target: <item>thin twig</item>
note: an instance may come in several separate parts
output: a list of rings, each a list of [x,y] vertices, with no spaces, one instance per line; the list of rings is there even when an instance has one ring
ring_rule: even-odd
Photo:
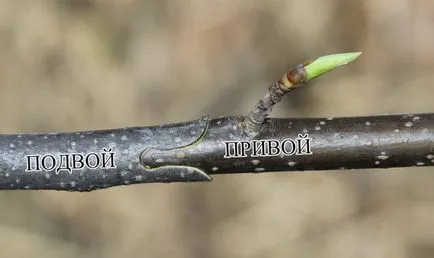
[[[273,106],[279,102],[285,94],[294,89],[302,85],[306,80],[307,76],[306,72],[303,67],[303,65],[298,65],[295,69],[284,75],[282,79],[277,82],[269,87],[267,94],[257,103],[252,111],[248,115],[243,122],[243,125],[247,134],[251,136],[254,136],[259,133],[261,125],[264,123],[266,117],[271,113]],[[289,81],[295,86],[288,87],[283,83],[284,79]]]
[[[338,67],[346,64],[354,60],[360,56],[361,52],[355,52],[351,53],[348,53],[329,55],[321,57],[314,61],[308,61],[302,64],[298,65],[292,70],[287,73],[277,82],[269,87],[267,94],[257,103],[252,111],[248,115],[243,122],[243,126],[246,133],[251,136],[255,136],[260,132],[260,128],[267,116],[271,113],[273,106],[279,102],[285,94],[301,86],[306,82],[313,79]]]

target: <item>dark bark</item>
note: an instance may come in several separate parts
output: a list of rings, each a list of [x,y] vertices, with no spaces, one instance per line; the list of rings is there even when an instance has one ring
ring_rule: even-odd
[[[210,181],[213,174],[284,171],[292,171],[429,166],[434,165],[434,114],[416,114],[338,118],[329,118],[265,119],[257,135],[249,136],[244,130],[243,122],[246,117],[226,117],[209,120],[205,118],[185,123],[157,126],[83,132],[44,134],[0,135],[0,149],[3,154],[0,160],[0,189],[50,189],[72,191],[87,191],[121,185],[156,182],[181,182]],[[232,151],[232,157],[225,157],[226,147],[233,146],[235,142],[246,147],[245,157],[236,157]],[[259,151],[266,155],[251,156],[255,151],[247,145],[258,144],[263,139],[267,150]],[[273,157],[268,150],[270,142],[279,143],[280,152]],[[305,143],[306,134],[308,135],[311,154],[307,153],[304,144],[298,145],[298,139]],[[109,159],[113,152],[113,160]],[[233,142],[228,145],[225,141]]]

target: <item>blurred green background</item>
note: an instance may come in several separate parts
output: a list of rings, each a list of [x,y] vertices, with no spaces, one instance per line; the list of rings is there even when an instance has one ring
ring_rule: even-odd
[[[363,51],[363,56],[351,64],[335,71],[286,96],[273,112],[274,117],[346,116],[424,112],[434,112],[433,94],[434,80],[434,2],[402,0],[262,0],[209,0],[0,0],[0,133],[67,131],[123,127],[189,121],[206,114],[213,116],[246,114],[272,83],[293,66],[309,59],[336,52]],[[434,256],[434,174],[432,168],[301,173],[286,173],[215,176],[214,183],[137,185],[86,193],[69,193],[44,191],[0,192],[0,257],[88,258],[141,257],[213,258],[300,257],[366,257],[421,258]]]

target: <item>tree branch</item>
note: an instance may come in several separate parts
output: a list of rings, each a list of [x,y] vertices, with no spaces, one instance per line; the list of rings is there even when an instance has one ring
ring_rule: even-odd
[[[224,117],[211,120],[205,117],[195,121],[166,125],[67,133],[0,135],[0,150],[3,154],[0,160],[0,190],[29,189],[49,189],[71,191],[88,191],[115,186],[141,183],[210,181],[213,174],[290,171],[430,166],[434,166],[434,114],[368,116],[362,117],[277,119],[267,117],[273,107],[285,93],[320,75],[357,57],[360,53],[352,53],[324,57],[297,67],[269,89],[268,94],[259,102],[248,116]]]

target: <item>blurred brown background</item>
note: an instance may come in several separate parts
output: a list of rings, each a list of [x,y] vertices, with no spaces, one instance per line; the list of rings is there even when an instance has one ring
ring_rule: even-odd
[[[434,112],[432,89],[434,84],[434,2],[402,0],[266,0],[262,1],[240,0],[146,0],[0,0],[0,133],[67,131],[159,124],[192,120],[206,114],[213,116],[246,114],[265,92],[268,85],[296,64],[324,54],[363,50],[363,56],[351,65],[341,68],[286,97],[273,111],[273,116],[285,117],[348,116],[392,113]],[[432,168],[365,170],[346,172],[287,173],[215,176],[213,183],[127,186],[89,193],[70,193],[42,191],[0,192],[0,257],[92,258],[135,257],[177,257],[181,258],[260,257],[375,257],[412,258],[434,257],[434,174]]]

